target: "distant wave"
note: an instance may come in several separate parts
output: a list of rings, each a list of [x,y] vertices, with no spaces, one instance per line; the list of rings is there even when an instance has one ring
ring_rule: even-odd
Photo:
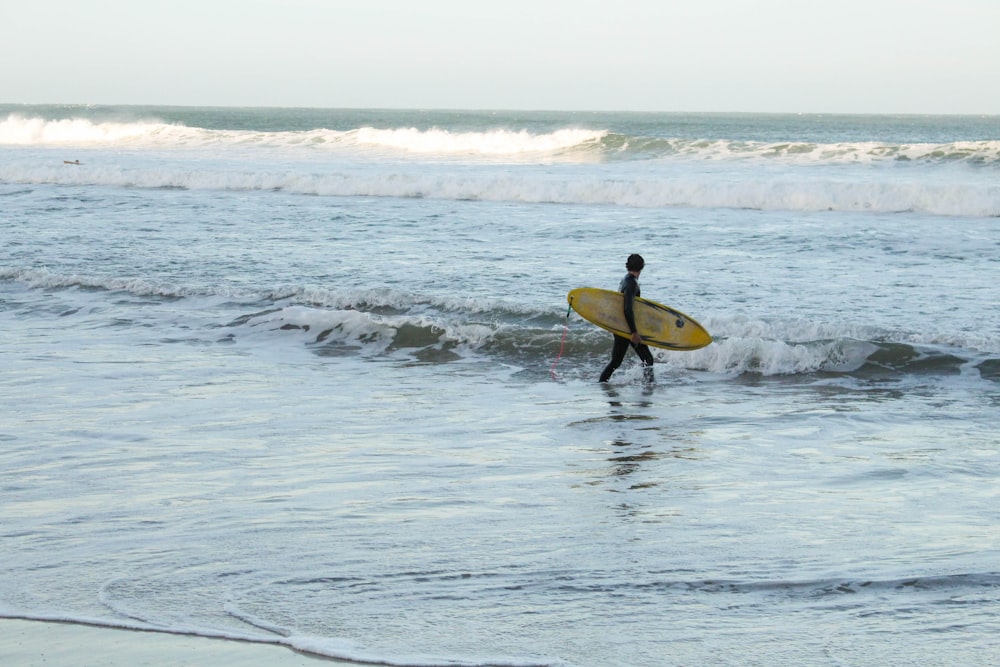
[[[387,165],[372,169],[336,169],[322,174],[268,167],[223,169],[186,167],[166,164],[138,169],[109,163],[104,158],[73,167],[54,162],[0,163],[0,183],[18,184],[97,185],[124,187],[202,189],[238,191],[274,191],[323,196],[361,196],[503,202],[608,205],[641,208],[674,207],[812,211],[843,211],[889,213],[908,211],[959,217],[1000,217],[1000,182],[963,182],[929,179],[917,181],[830,177],[790,173],[770,177],[749,172],[738,178],[699,171],[679,174],[646,172],[610,175],[600,171],[567,174],[542,172],[530,169],[507,170],[487,169],[440,170]]]
[[[513,131],[500,129],[483,132],[454,132],[442,129],[420,130],[415,128],[393,129],[378,129],[365,127],[353,132],[358,144],[393,148],[410,153],[446,155],[478,154],[483,155],[543,154],[556,153],[573,147],[588,144],[595,145],[607,132],[578,129],[565,129],[543,134],[532,134],[525,130]]]
[[[187,149],[198,148],[251,148],[333,150],[386,150],[408,155],[438,156],[551,157],[588,162],[599,160],[757,160],[803,164],[844,164],[889,162],[946,163],[1000,166],[1000,140],[962,141],[941,144],[923,143],[843,142],[831,143],[746,141],[648,137],[617,134],[605,129],[564,128],[542,133],[499,128],[477,131],[458,131],[441,128],[419,129],[412,127],[380,128],[364,126],[349,130],[316,129],[297,131],[271,131],[207,129],[153,120],[126,122],[97,122],[84,118],[51,120],[12,113],[0,122],[0,145],[23,146]]]
[[[27,117],[13,113],[0,123],[0,144],[20,146],[128,147],[183,148],[228,145],[234,146],[247,145],[271,146],[308,144],[335,141],[347,133],[318,130],[306,132],[267,132],[224,130],[213,130],[159,122],[154,120],[127,122],[96,122],[83,118],[51,120],[35,117]]]
[[[1000,165],[1000,141],[955,142],[947,145],[855,143],[821,144],[651,138],[575,128],[538,132],[497,128],[477,131],[364,127],[343,131],[316,129],[297,131],[217,130],[153,121],[99,122],[84,118],[49,120],[12,113],[0,122],[0,145],[28,147],[0,163],[0,183],[265,191],[326,196],[361,196],[531,203],[813,211],[915,212],[962,217],[1000,217],[1000,183],[989,175]],[[840,164],[896,164],[902,162],[917,168],[844,170]],[[210,159],[174,160],[168,151],[201,150]],[[79,163],[63,164],[73,148],[90,151]],[[463,168],[428,167],[427,161],[461,160]],[[599,166],[592,168],[549,169],[552,163]],[[783,165],[777,169],[756,169],[756,162]],[[956,178],[953,171],[966,169],[977,173]],[[602,169],[602,165],[617,160],[621,169]],[[799,168],[834,164],[832,169]]]
[[[848,164],[890,162],[943,163],[965,163],[979,165],[1000,165],[1000,141],[964,141],[941,144],[923,143],[896,144],[872,141],[856,142],[821,143],[785,141],[779,142],[648,138],[609,134],[601,141],[608,152],[636,158],[682,158],[704,160],[757,160],[803,164]]]
[[[52,120],[10,114],[0,125],[0,145],[34,146],[164,148],[236,147],[287,148],[373,148],[390,149],[411,154],[509,156],[523,154],[551,154],[583,144],[596,144],[607,132],[570,128],[540,134],[502,129],[483,131],[458,132],[434,128],[427,130],[404,128],[383,129],[366,127],[345,131],[323,129],[271,132],[240,130],[214,130],[150,121],[124,123],[92,121],[84,118]]]

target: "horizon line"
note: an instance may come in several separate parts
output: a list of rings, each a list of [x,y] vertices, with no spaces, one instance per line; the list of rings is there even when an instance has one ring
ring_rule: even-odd
[[[607,114],[668,114],[739,115],[830,116],[912,116],[935,117],[955,116],[970,117],[1000,117],[1000,112],[930,112],[908,111],[824,111],[806,110],[790,111],[758,110],[633,109],[621,108],[538,108],[498,106],[494,107],[372,106],[333,106],[254,104],[201,104],[90,102],[10,102],[4,101],[0,106],[20,106],[29,107],[54,106],[87,108],[104,107],[154,107],[184,109],[260,109],[355,111],[409,111],[459,113],[495,113],[499,112]]]

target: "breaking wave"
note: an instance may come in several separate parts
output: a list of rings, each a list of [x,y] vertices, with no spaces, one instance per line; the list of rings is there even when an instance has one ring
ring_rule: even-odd
[[[1000,166],[1000,140],[957,141],[945,143],[849,141],[833,143],[645,136],[595,128],[550,124],[540,128],[470,126],[430,127],[360,125],[349,129],[308,128],[299,130],[215,129],[154,120],[112,121],[80,117],[51,119],[14,112],[0,120],[0,145],[14,147],[0,166],[0,182],[16,186],[41,184],[239,191],[279,191],[291,194],[622,206],[639,208],[676,207],[891,213],[914,212],[960,217],[1000,217],[1000,188],[994,175]]]
[[[410,154],[511,156],[521,154],[541,154],[554,153],[585,144],[597,145],[607,131],[568,128],[546,133],[533,133],[523,130],[498,129],[462,132],[436,128],[421,130],[413,127],[395,128],[362,127],[344,132],[322,128],[299,131],[265,131],[208,129],[151,121],[127,122],[97,122],[81,118],[54,120],[10,114],[0,125],[0,145],[33,146],[152,148],[281,148],[285,149],[310,148],[315,150],[381,148]]]
[[[318,354],[334,356],[353,354],[374,357],[400,355],[428,362],[443,362],[472,357],[485,357],[528,368],[547,368],[562,350],[561,363],[572,369],[578,365],[591,366],[608,354],[608,334],[580,321],[570,326],[565,341],[556,315],[547,321],[534,313],[491,320],[473,317],[426,314],[388,314],[359,310],[328,310],[296,305],[248,314],[228,324],[233,327],[291,334]],[[830,376],[847,375],[871,379],[893,379],[909,375],[954,376],[969,373],[991,377],[997,358],[971,350],[880,339],[859,339],[844,335],[821,339],[798,340],[794,323],[785,328],[785,338],[767,338],[751,333],[719,338],[709,347],[690,352],[653,351],[658,364],[679,371],[697,371],[730,376]]]
[[[281,285],[262,292],[219,288],[206,292],[148,280],[64,275],[43,270],[0,269],[0,280],[18,283],[30,289],[79,291],[99,299],[108,291],[141,299],[163,299],[182,311],[186,303],[202,309],[214,302],[236,313],[224,321],[215,321],[203,335],[211,342],[267,341],[304,347],[321,356],[354,356],[445,363],[458,360],[491,360],[527,369],[547,369],[556,361],[571,373],[589,371],[608,355],[608,334],[575,315],[567,317],[557,294],[551,306],[529,307],[501,300],[457,298],[439,302],[401,291],[370,289],[352,291]],[[776,321],[710,314],[699,319],[716,339],[706,348],[688,352],[653,351],[659,365],[680,372],[702,372],[727,376],[850,376],[875,380],[917,376],[933,377],[970,376],[994,381],[1000,378],[1000,335],[949,331],[931,332],[888,331],[875,327],[791,319]],[[77,309],[58,313],[59,317],[74,316]]]
[[[779,176],[755,175],[735,179],[712,173],[638,173],[609,176],[599,171],[555,175],[530,168],[510,169],[428,170],[413,166],[366,169],[333,168],[321,173],[293,169],[201,168],[177,167],[167,164],[138,168],[115,164],[85,163],[81,166],[10,162],[0,165],[0,182],[15,184],[99,185],[129,187],[240,191],[276,191],[319,196],[360,196],[502,202],[609,205],[637,208],[676,207],[891,213],[909,211],[957,217],[1000,217],[1000,186],[991,181],[953,182],[946,180],[871,180],[789,174]]]
[[[1000,165],[1000,140],[959,141],[942,143],[858,141],[829,143],[657,137],[622,134],[603,128],[566,127],[549,131],[534,131],[502,127],[466,131],[435,127],[428,128],[363,126],[347,130],[322,129],[265,131],[203,128],[151,120],[124,122],[102,122],[85,118],[49,119],[11,113],[0,122],[0,145],[20,146],[188,149],[197,148],[225,149],[232,148],[308,149],[313,151],[381,149],[412,155],[443,156],[556,156],[583,161],[672,159],[724,161],[753,159],[808,164],[903,162],[939,164],[944,163],[965,163],[975,165]]]

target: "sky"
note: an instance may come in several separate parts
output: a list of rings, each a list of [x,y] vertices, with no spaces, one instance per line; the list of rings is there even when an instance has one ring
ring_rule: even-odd
[[[1000,114],[1000,0],[495,0],[170,0],[0,0],[0,103],[140,104],[373,108],[506,109],[959,114]]]

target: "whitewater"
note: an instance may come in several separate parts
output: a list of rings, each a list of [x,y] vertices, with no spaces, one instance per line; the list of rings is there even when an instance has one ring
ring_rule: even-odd
[[[0,105],[0,350],[4,359],[0,429],[0,617],[61,621],[271,643],[315,655],[383,665],[492,665],[993,664],[1000,660],[997,408],[1000,404],[1000,117],[967,117],[207,108]],[[565,295],[574,286],[616,288],[629,253],[643,254],[642,295],[680,309],[706,326],[716,342],[696,352],[655,351],[655,382],[647,384],[633,354],[606,386],[595,382],[611,350],[610,336],[568,311]]]
[[[771,129],[737,137],[631,135],[629,131],[650,131],[647,115],[625,116],[632,122],[617,130],[578,126],[561,127],[547,114],[536,114],[533,129],[415,126],[263,130],[206,128],[159,121],[103,122],[79,117],[51,119],[22,110],[9,113],[0,126],[0,145],[70,150],[80,156],[97,147],[119,149],[114,163],[89,164],[87,170],[67,171],[56,162],[45,164],[31,158],[6,163],[0,172],[4,181],[243,190],[281,190],[295,193],[334,196],[424,197],[533,203],[602,204],[635,207],[693,206],[768,209],[914,211],[946,215],[999,216],[1000,189],[993,178],[1000,161],[1000,141],[993,139],[944,141],[937,133],[907,134],[907,118],[883,142],[849,134],[835,142],[829,135],[788,141]],[[196,165],[168,160],[157,168],[128,159],[159,149],[203,156]],[[406,160],[407,155],[437,161],[475,159],[479,169],[460,173],[423,170],[423,160]],[[875,181],[850,179],[848,166],[862,164],[881,172]],[[552,178],[547,166],[560,163],[568,177]],[[258,160],[271,160],[282,168],[261,170]],[[511,173],[511,162],[524,168]],[[729,115],[719,115],[724,127]],[[211,157],[226,154],[221,163]],[[357,122],[375,120],[362,115]],[[989,118],[981,122],[989,132]]]

